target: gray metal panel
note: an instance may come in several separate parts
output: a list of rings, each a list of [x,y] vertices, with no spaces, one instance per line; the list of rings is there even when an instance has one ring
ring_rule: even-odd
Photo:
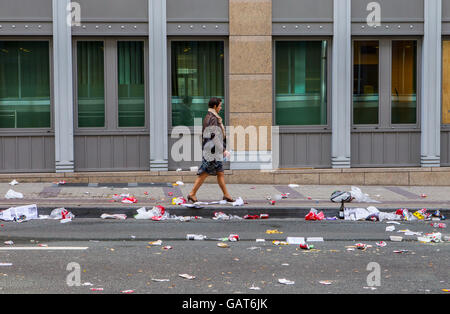
[[[17,172],[55,172],[55,155],[54,136],[16,136],[0,137],[0,173]]]
[[[424,35],[424,24],[420,22],[403,22],[393,23],[395,22],[387,23],[382,23],[382,25],[378,27],[369,27],[366,22],[362,22],[358,23],[352,23],[352,35],[369,36],[385,36],[420,35]]]
[[[301,0],[303,1],[295,0],[274,0],[272,3],[272,17],[274,22],[279,22],[290,21],[294,22],[309,21],[333,21],[333,0]]]
[[[76,171],[83,171],[134,170],[149,170],[149,135],[105,135],[99,136],[95,135],[91,136],[86,135],[84,136],[75,136],[75,167]]]
[[[196,22],[189,23],[183,22],[167,22],[167,35],[170,36],[229,36],[229,27],[228,23],[220,22],[215,23],[209,22],[202,22],[204,23]]]
[[[351,136],[352,140],[351,154],[353,167],[374,167],[397,166],[420,166],[420,131],[388,131],[384,132],[353,132]]]
[[[441,166],[450,166],[450,130],[447,129],[443,130],[445,129],[441,130]]]
[[[213,22],[227,22],[229,14],[229,0],[167,0],[167,4],[166,8],[167,12],[167,21],[170,22],[176,21],[182,22],[193,21],[204,22],[208,21]]]
[[[331,132],[317,132],[311,131],[308,133],[293,132],[287,133],[280,131],[280,168],[316,167],[317,168],[331,167]]]
[[[82,23],[85,21],[130,21],[128,22],[137,21],[148,21],[148,0],[125,0],[127,1],[119,0],[77,0],[81,7],[81,19]]]
[[[381,7],[381,20],[382,24],[386,22],[412,22],[414,21],[419,22],[424,20],[424,0],[377,0]],[[367,11],[367,6],[372,0],[352,0],[352,22],[365,22],[368,16],[371,11]]]
[[[52,21],[52,0],[0,0],[0,21]]]
[[[275,36],[333,36],[333,22],[318,22],[302,23],[298,23],[274,22],[272,25],[272,35]]]
[[[193,166],[200,166],[202,161],[200,156],[196,161],[194,155],[195,157],[196,150],[201,151],[201,135],[197,135],[193,134],[183,134],[186,138],[186,143],[190,143],[191,154],[190,155],[190,160],[175,161],[173,158],[173,154],[171,153],[173,145],[181,139],[181,135],[177,138],[168,137],[169,149],[169,161],[168,166],[171,171],[175,170],[179,168],[186,170]],[[197,147],[194,143],[194,140],[197,140]],[[181,149],[179,153],[184,153]]]
[[[442,21],[450,21],[450,0],[442,0]]]
[[[94,22],[83,22],[81,26],[72,26],[72,35],[75,36],[148,36],[148,23],[140,22],[130,23],[132,22],[116,22],[106,23],[102,22],[98,23]]]

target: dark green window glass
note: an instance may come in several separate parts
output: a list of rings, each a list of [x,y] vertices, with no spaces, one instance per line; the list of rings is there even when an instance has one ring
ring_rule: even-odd
[[[45,41],[0,41],[0,128],[48,128],[51,126],[50,101],[50,76],[49,43]]]
[[[354,41],[354,65],[353,103],[353,122],[355,125],[362,124],[379,124],[379,41]]]
[[[214,96],[224,100],[224,46],[223,42],[209,42],[205,41],[191,42],[184,41],[179,43],[174,41],[171,46],[172,54],[171,60],[172,64],[172,126],[178,126],[182,125],[189,126],[194,126],[194,118],[199,118],[203,119],[207,112],[209,99]],[[220,111],[223,119],[225,109]]]
[[[129,41],[118,42],[118,103],[119,127],[141,127],[145,126],[145,90],[144,59],[144,45],[142,41],[135,42]]]
[[[104,127],[105,123],[105,108],[104,85],[104,43],[101,41],[79,41],[77,44],[78,90],[78,125],[80,128],[85,127]]]
[[[298,42],[280,41],[276,43],[276,125],[327,125],[327,41],[304,41]]]
[[[391,114],[392,124],[416,124],[416,117],[417,100],[416,87],[417,51],[417,45],[416,41],[392,41],[392,116]]]

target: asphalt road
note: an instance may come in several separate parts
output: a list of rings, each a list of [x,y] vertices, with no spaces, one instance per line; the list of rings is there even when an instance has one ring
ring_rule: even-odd
[[[442,289],[450,289],[450,242],[431,244],[418,243],[415,236],[406,236],[403,242],[389,242],[389,236],[398,232],[385,232],[386,223],[332,221],[309,222],[299,219],[271,219],[262,221],[216,221],[205,219],[189,222],[164,221],[158,222],[133,220],[118,221],[95,219],[77,219],[65,225],[53,220],[38,220],[21,223],[3,223],[0,227],[0,263],[12,263],[12,266],[0,266],[0,293],[121,293],[126,290],[132,290],[136,293],[193,294],[229,294],[366,293],[444,293]],[[309,251],[301,250],[296,245],[276,246],[271,240],[284,240],[288,237],[324,237],[324,242],[314,242],[316,250]],[[418,232],[437,231],[425,222],[404,222],[395,226],[397,230],[406,229]],[[220,248],[214,238],[223,238],[231,234],[239,234],[240,242],[227,242],[230,248]],[[368,269],[368,264],[374,262],[379,265],[379,286],[368,288],[368,276],[373,280],[374,268]],[[68,286],[67,279],[76,280],[76,268],[67,268],[70,263],[80,266],[80,286]],[[186,234],[204,234],[210,239],[205,241],[186,241]],[[374,246],[365,250],[348,251],[347,247],[360,242]],[[86,248],[78,250],[48,250],[47,247]],[[284,278],[294,282],[293,286],[281,284],[277,280]],[[150,246],[148,242],[162,239],[162,246]],[[283,234],[266,234],[267,230],[278,229]],[[196,277],[191,280],[182,278],[178,274],[188,274]],[[387,247],[377,247],[377,241],[386,241]],[[14,241],[13,246],[5,245],[3,241]],[[395,250],[409,250],[402,254],[394,253]],[[91,291],[92,288],[103,288],[103,291]],[[24,247],[39,250],[17,250]],[[162,248],[167,245],[173,248],[168,250]],[[155,281],[155,279],[168,279],[168,281]],[[266,242],[255,242],[264,238]],[[252,286],[261,288],[253,291]],[[7,248],[15,250],[1,250]]]

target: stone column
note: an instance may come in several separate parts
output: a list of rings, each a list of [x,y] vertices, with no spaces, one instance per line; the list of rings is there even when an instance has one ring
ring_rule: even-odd
[[[239,130],[248,132],[249,136],[245,136],[245,145],[242,138],[233,141],[233,134],[229,135],[229,149],[234,150],[231,162],[231,169],[261,169],[262,161],[270,164],[272,155],[271,142],[272,112],[272,91],[273,87],[272,80],[272,0],[229,0],[229,104],[229,129],[237,128],[237,132],[243,134]],[[254,140],[257,145],[250,145],[248,140]]]
[[[150,171],[168,171],[168,103],[167,64],[168,60],[167,51],[166,9],[166,8],[166,0],[148,0],[149,16],[149,87],[150,109]]]
[[[334,0],[334,32],[333,43],[332,66],[332,168],[349,168],[351,161],[351,113],[352,81],[351,74],[352,62],[351,58],[352,54],[351,47],[351,0]]]
[[[54,104],[55,142],[55,154],[56,172],[74,172],[74,149],[73,126],[73,95],[72,72],[72,47],[71,26],[66,17],[71,13],[67,10],[70,0],[53,0],[53,82]]]
[[[440,167],[440,143],[441,137],[440,133],[441,125],[441,82],[442,54],[441,50],[442,44],[441,34],[442,12],[442,0],[424,0],[424,33],[422,63],[421,113],[421,163],[422,167]]]

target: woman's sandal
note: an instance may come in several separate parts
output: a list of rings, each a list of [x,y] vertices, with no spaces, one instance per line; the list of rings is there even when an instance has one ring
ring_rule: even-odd
[[[235,202],[235,200],[228,198],[224,196],[223,199],[223,200],[227,200],[226,201],[231,203]]]
[[[190,196],[192,195],[188,195],[188,201],[189,201],[193,203],[199,202],[197,201],[199,200],[195,198],[195,199]]]

